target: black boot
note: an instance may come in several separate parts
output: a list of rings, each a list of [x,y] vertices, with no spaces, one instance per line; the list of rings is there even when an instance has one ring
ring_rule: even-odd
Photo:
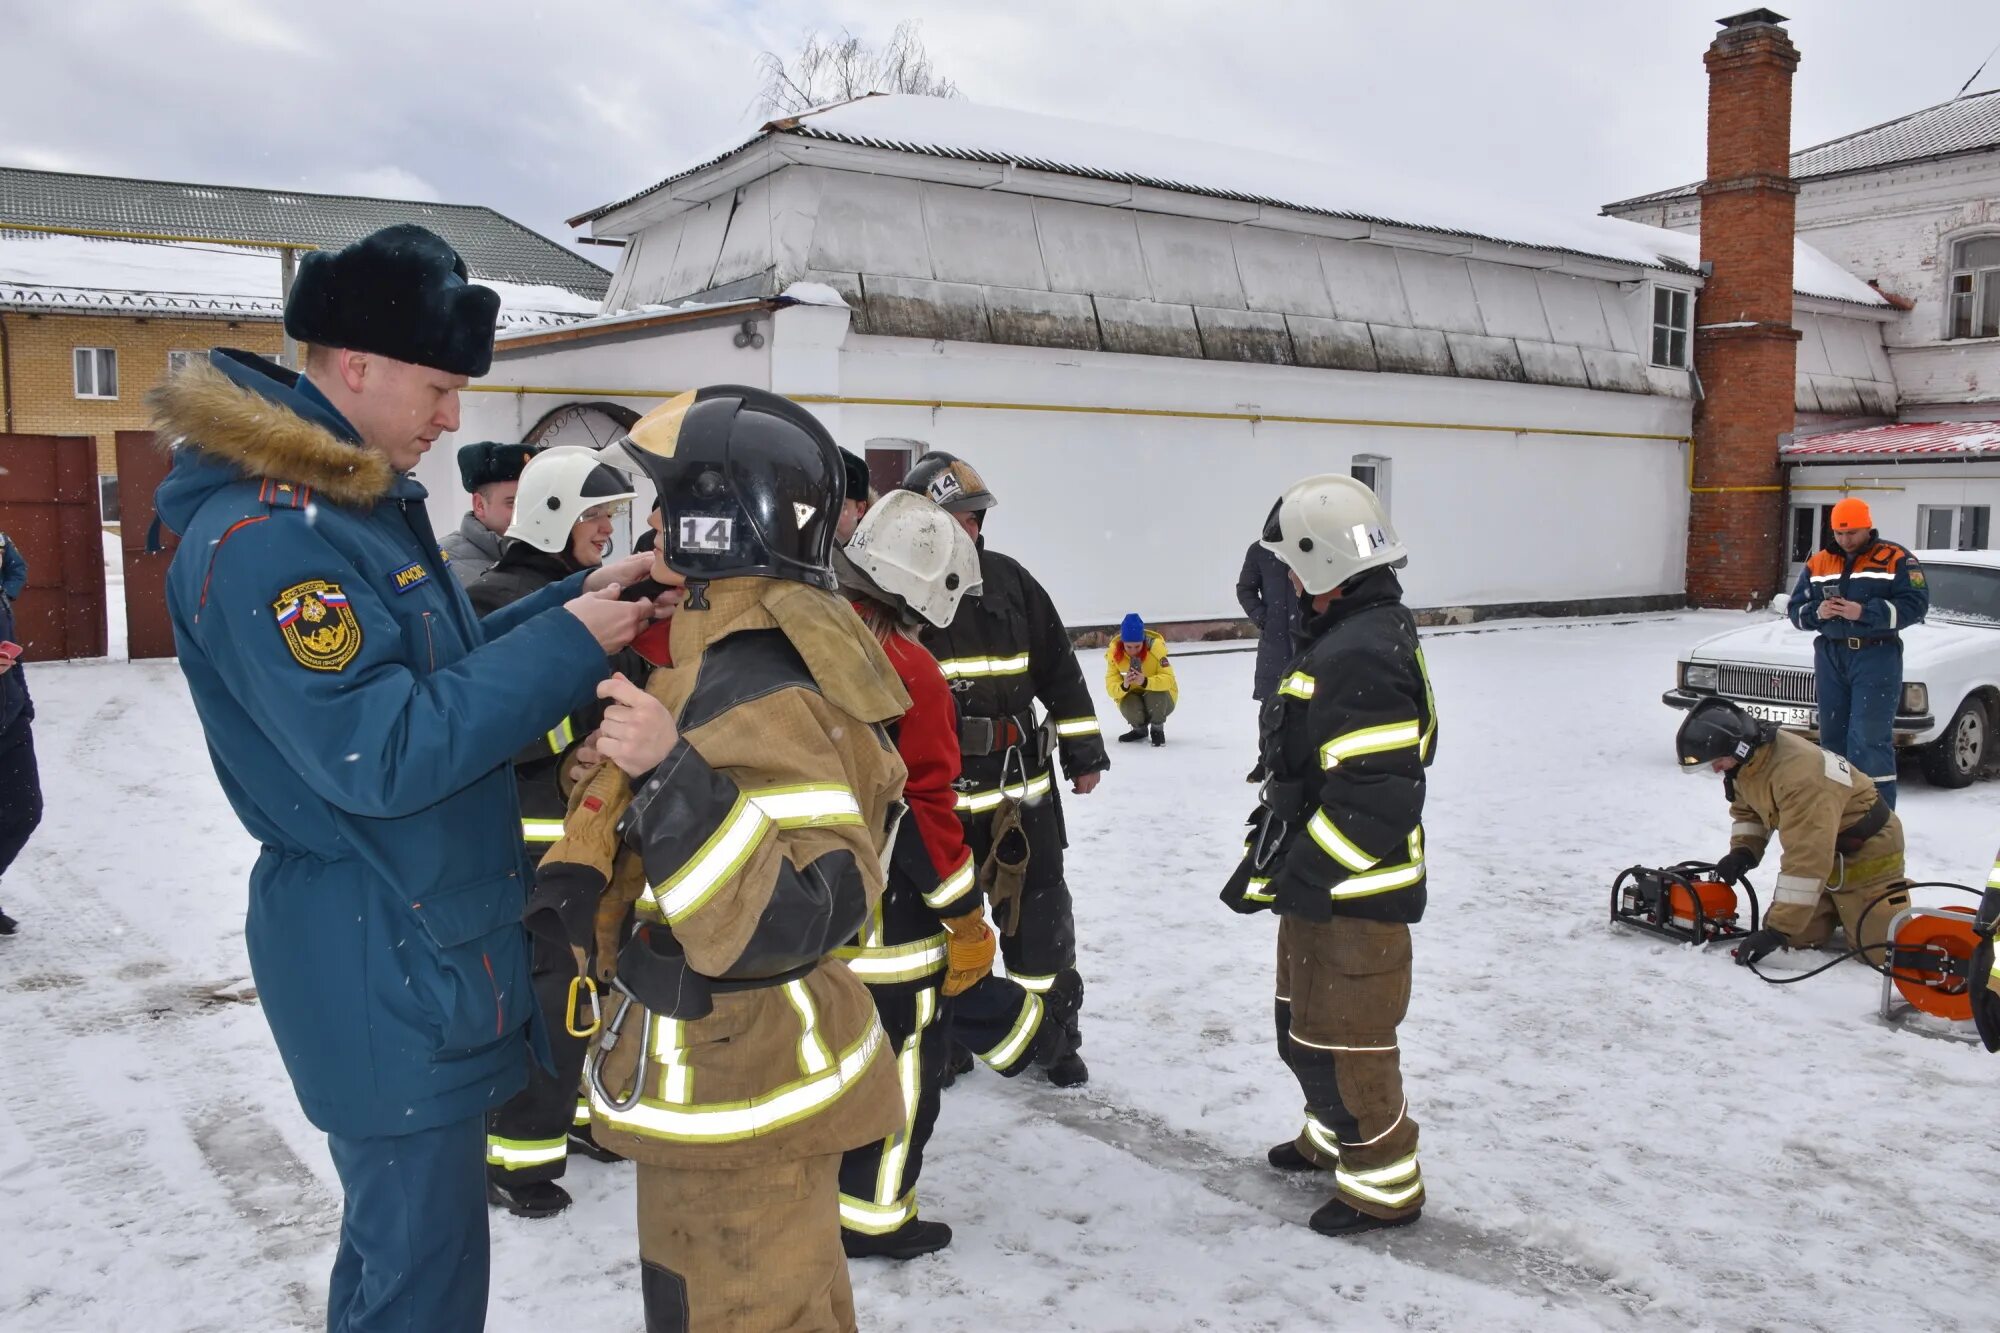
[[[617,1153],[597,1143],[590,1124],[572,1126],[568,1136],[568,1151],[573,1154],[579,1154],[598,1162],[610,1164],[626,1160]]]
[[[958,1077],[971,1072],[975,1065],[975,1058],[970,1049],[955,1039],[951,1040],[946,1062],[938,1084],[942,1088],[948,1088],[954,1085]]]
[[[1151,744],[1155,747],[1163,746],[1166,742],[1163,726],[1155,724],[1150,728]]]
[[[905,1261],[941,1250],[951,1243],[953,1236],[951,1228],[945,1223],[913,1218],[894,1231],[880,1235],[871,1235],[842,1228],[841,1236],[844,1253],[850,1259],[877,1257]]]
[[[1147,729],[1142,725],[1120,735],[1117,739],[1121,742],[1128,743],[1140,741],[1147,738]]]
[[[1287,1140],[1268,1149],[1267,1158],[1270,1165],[1282,1171],[1295,1172],[1317,1170],[1319,1166],[1299,1149],[1295,1140]]]
[[[567,1209],[572,1201],[566,1190],[554,1181],[540,1181],[505,1184],[489,1179],[487,1192],[489,1204],[505,1208],[512,1215],[527,1218],[542,1218],[554,1216]]]
[[[0,910],[0,935],[10,935],[15,934],[18,922]]]
[[[1247,782],[1254,784],[1261,784],[1267,779],[1267,771],[1264,764],[1260,761],[1250,772],[1246,778]]]
[[[1046,1073],[1049,1083],[1054,1086],[1064,1088],[1079,1086],[1087,1082],[1089,1077],[1087,1066],[1081,1056],[1073,1049],[1048,1067]]]
[[[1376,1230],[1406,1226],[1417,1221],[1421,1215],[1421,1206],[1405,1216],[1392,1219],[1384,1219],[1361,1213],[1336,1196],[1312,1215],[1309,1226],[1317,1233],[1333,1236],[1348,1236]]]

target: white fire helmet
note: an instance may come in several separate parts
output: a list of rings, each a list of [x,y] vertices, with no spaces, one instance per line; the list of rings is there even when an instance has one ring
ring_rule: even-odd
[[[521,475],[514,516],[505,534],[551,554],[562,552],[570,543],[572,530],[585,511],[594,507],[627,503],[636,496],[626,475],[606,465],[598,451],[580,446],[555,446],[543,450],[530,459]]]
[[[910,610],[939,629],[952,624],[962,597],[980,593],[981,581],[978,548],[956,520],[934,502],[915,492],[898,490],[881,497],[862,517],[844,551],[846,558],[881,590],[902,600]]]
[[[1306,478],[1287,489],[1269,515],[1261,543],[1297,574],[1307,594],[1316,595],[1332,591],[1367,570],[1403,563],[1408,557],[1375,493],[1363,483],[1346,475],[1328,474]]]

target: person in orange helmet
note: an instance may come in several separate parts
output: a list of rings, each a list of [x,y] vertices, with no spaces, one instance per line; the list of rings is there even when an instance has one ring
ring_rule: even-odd
[[[1891,809],[1896,803],[1896,766],[1893,726],[1902,690],[1902,630],[1924,619],[1930,602],[1924,572],[1910,550],[1880,537],[1866,501],[1847,496],[1832,508],[1828,541],[1808,561],[1789,600],[1788,617],[1796,628],[1815,634],[1815,674],[1820,744],[1872,779]]]

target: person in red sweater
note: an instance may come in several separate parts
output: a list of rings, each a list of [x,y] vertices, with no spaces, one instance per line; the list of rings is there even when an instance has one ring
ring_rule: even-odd
[[[961,763],[955,702],[939,665],[915,638],[919,624],[949,625],[963,596],[977,591],[979,563],[975,544],[948,514],[921,494],[898,490],[872,504],[833,563],[842,588],[882,645],[913,703],[891,730],[908,773],[903,796],[909,807],[891,850],[886,893],[854,941],[838,952],[869,988],[896,1057],[907,1117],[897,1134],[846,1153],[840,1173],[842,1237],[848,1257],[913,1258],[948,1246],[953,1233],[946,1223],[919,1218],[915,1186],[938,1110],[948,1050],[947,1027],[1002,1076],[1011,1077],[1036,1064],[1045,1068],[1070,1051],[1066,1019],[1080,1001],[1080,988],[1058,987],[1039,995],[991,972],[996,950],[973,860],[954,806]]]

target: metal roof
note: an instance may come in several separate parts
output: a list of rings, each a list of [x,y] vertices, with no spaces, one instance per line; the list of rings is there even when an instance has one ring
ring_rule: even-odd
[[[2000,148],[2000,89],[1964,96],[1791,154],[1790,173],[1792,180],[1804,181],[1966,153]],[[1606,204],[1606,212],[1626,207],[1694,197],[1699,185],[1695,183]]]
[[[219,240],[319,249],[341,247],[387,225],[411,221],[434,230],[460,253],[474,278],[558,287],[599,300],[608,288],[610,274],[561,245],[486,207],[215,185],[192,184],[0,167],[0,226],[149,238]]]
[[[1977,422],[1909,422],[1801,437],[1783,446],[1780,453],[1788,461],[1809,462],[1835,458],[1866,457],[1903,459],[2000,455],[2000,421]]]

